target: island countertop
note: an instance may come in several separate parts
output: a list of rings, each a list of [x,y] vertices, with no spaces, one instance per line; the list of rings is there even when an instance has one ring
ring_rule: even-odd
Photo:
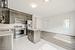
[[[12,35],[14,34],[10,31],[0,31],[0,36],[5,36]]]

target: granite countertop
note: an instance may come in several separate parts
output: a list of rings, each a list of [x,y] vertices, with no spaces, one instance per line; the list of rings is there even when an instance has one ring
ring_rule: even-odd
[[[12,32],[8,31],[1,32],[0,30],[0,36],[4,36],[13,35]]]
[[[13,31],[12,33],[11,29],[4,28],[0,28],[0,36],[4,36],[13,35]]]
[[[28,30],[39,31],[41,30],[39,29],[28,29]]]

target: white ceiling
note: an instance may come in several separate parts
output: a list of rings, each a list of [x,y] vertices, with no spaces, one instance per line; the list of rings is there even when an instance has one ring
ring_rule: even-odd
[[[75,11],[75,0],[49,0],[49,2],[44,2],[44,0],[9,0],[9,8],[10,8],[21,11],[23,12],[32,14],[40,16],[45,16],[43,17],[49,16],[53,16],[59,14],[68,12],[73,11]],[[37,8],[33,8],[29,5],[32,3],[36,3],[37,4]]]

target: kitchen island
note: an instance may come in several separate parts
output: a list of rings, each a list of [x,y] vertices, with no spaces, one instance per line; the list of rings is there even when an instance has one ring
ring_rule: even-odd
[[[10,30],[8,26],[7,28],[2,26],[2,28],[0,24],[0,26],[0,50],[13,50],[13,31],[12,33],[11,28]]]

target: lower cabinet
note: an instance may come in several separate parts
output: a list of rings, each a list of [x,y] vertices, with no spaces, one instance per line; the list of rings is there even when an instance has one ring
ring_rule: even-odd
[[[9,36],[0,36],[0,50],[13,50],[13,38],[10,34]]]

